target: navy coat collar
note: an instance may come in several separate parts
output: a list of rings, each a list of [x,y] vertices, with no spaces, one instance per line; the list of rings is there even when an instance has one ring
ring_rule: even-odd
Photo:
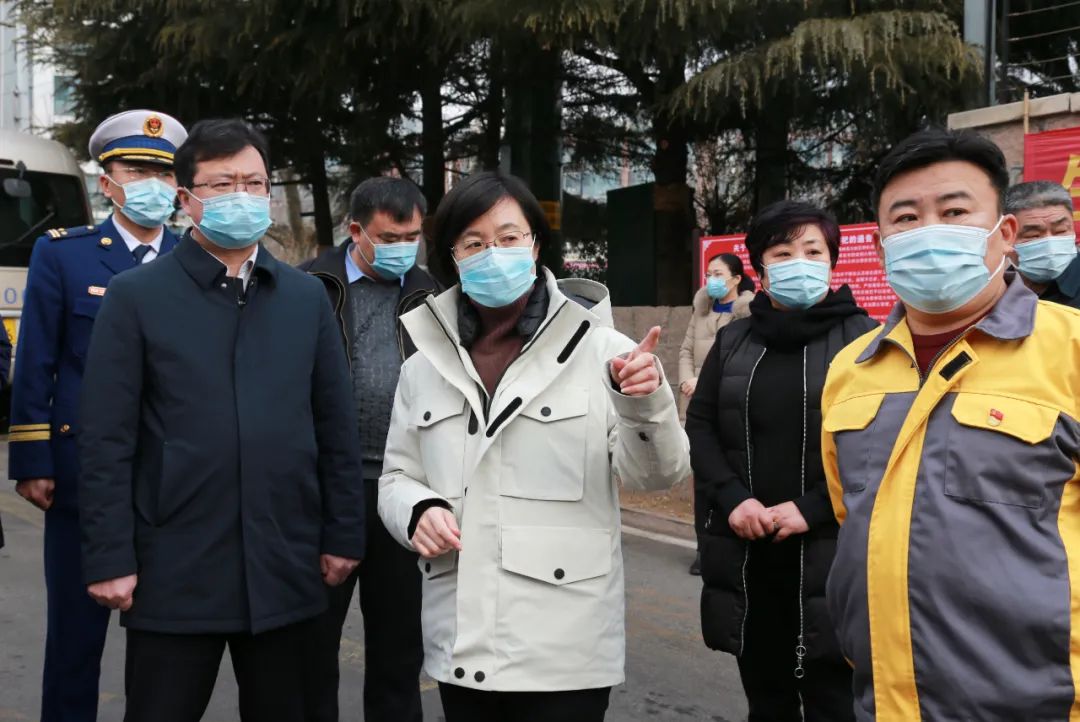
[[[200,286],[207,289],[217,285],[226,274],[226,266],[208,252],[193,239],[190,228],[180,240],[174,252],[181,266]],[[278,262],[260,243],[253,273],[272,281],[276,281],[278,270]]]

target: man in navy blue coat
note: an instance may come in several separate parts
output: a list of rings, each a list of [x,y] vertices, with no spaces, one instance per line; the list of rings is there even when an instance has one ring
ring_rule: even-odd
[[[246,722],[303,722],[303,657],[313,622],[327,607],[326,585],[337,586],[356,568],[365,548],[364,494],[350,376],[339,327],[320,281],[275,259],[258,243],[270,224],[267,147],[262,135],[241,120],[216,120],[197,123],[175,157],[181,203],[195,224],[169,256],[117,278],[109,287],[91,340],[83,396],[79,496],[86,582],[91,596],[103,605],[121,610],[121,624],[127,628],[126,722],[194,722],[200,719],[213,691],[222,654],[228,646],[238,685],[240,717]]]
[[[176,186],[172,156],[187,134],[182,124],[165,114],[147,110],[131,110],[108,118],[97,129],[90,140],[90,154],[104,166],[99,186],[118,211],[101,225],[50,230],[36,242],[29,267],[13,383],[9,445],[9,476],[16,481],[18,494],[45,511],[44,559],[47,596],[47,627],[41,715],[42,722],[93,722],[97,718],[99,669],[110,613],[87,596],[81,566],[76,487],[79,472],[75,438],[79,435],[78,402],[90,334],[104,295],[116,275],[170,252],[178,240],[163,224],[175,210]]]

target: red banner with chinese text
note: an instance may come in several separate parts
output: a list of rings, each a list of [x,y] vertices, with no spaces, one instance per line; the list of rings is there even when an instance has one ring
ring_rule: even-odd
[[[1024,181],[1047,180],[1059,183],[1069,190],[1074,203],[1074,222],[1078,235],[1080,235],[1080,168],[1080,127],[1077,127],[1026,135],[1024,149]]]
[[[832,274],[832,284],[834,288],[847,284],[851,289],[858,304],[867,310],[873,318],[883,322],[897,300],[886,280],[883,268],[874,245],[872,235],[877,227],[874,223],[841,226],[841,251],[837,265]],[[698,283],[704,285],[704,272],[709,260],[718,253],[733,253],[742,259],[748,275],[761,287],[755,273],[751,267],[744,242],[744,233],[720,236],[706,236],[701,238],[701,263],[702,273]]]

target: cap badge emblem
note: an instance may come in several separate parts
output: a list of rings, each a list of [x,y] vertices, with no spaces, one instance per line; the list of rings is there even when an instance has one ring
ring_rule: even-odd
[[[164,127],[163,122],[159,116],[155,115],[151,115],[145,119],[143,126],[143,131],[145,135],[156,138],[161,136],[164,131]]]

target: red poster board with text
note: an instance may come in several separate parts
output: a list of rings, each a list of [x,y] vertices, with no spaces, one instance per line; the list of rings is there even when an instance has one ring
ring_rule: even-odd
[[[841,226],[841,250],[838,263],[832,274],[832,284],[834,288],[846,284],[850,286],[858,304],[867,310],[873,318],[883,321],[896,303],[896,297],[886,280],[884,272],[873,242],[872,234],[878,227],[873,223]],[[701,238],[701,276],[698,280],[699,285],[704,285],[704,275],[708,260],[719,253],[733,253],[742,259],[748,275],[760,286],[758,279],[750,264],[744,241],[745,233],[719,236],[706,236]]]

